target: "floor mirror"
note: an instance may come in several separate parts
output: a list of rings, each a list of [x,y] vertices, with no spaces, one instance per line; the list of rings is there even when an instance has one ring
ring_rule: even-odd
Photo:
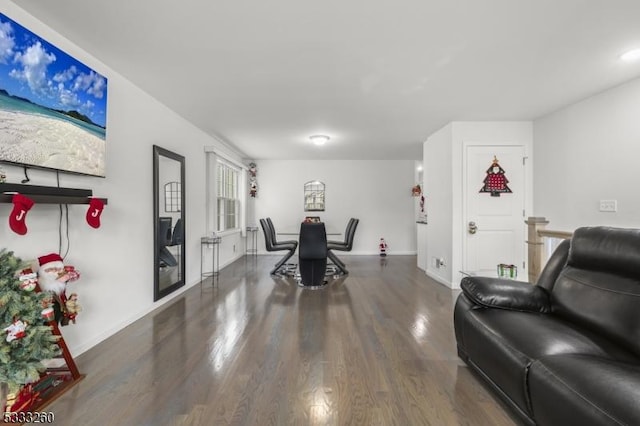
[[[155,145],[153,145],[153,184],[154,214],[153,218],[154,230],[154,302],[185,285],[185,237],[185,160],[183,156]]]

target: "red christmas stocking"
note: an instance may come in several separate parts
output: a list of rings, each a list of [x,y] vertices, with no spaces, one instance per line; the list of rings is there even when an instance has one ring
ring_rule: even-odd
[[[31,199],[21,194],[15,194],[12,199],[14,206],[9,218],[9,224],[11,229],[16,233],[20,235],[23,235],[27,233],[27,229],[25,221],[27,213],[32,207],[34,203]]]
[[[102,211],[104,207],[104,202],[101,200],[96,198],[92,198],[89,204],[89,207],[86,216],[87,223],[94,228],[100,228],[100,218]]]

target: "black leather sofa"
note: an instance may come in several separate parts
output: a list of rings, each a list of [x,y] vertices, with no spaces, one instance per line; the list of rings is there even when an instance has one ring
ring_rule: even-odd
[[[577,228],[571,239],[561,243],[549,260],[535,285],[504,279],[481,277],[465,277],[461,283],[462,292],[456,302],[454,313],[455,333],[459,355],[519,416],[526,425],[640,425],[640,230],[600,227]]]

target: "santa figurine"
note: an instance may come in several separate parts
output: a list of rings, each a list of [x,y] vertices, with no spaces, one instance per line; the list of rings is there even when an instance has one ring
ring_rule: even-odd
[[[384,239],[385,238],[380,238],[379,248],[379,252],[381,257],[386,257],[387,244],[386,243]]]
[[[67,283],[79,279],[79,272],[72,266],[65,266],[61,257],[57,253],[52,253],[38,258],[39,267],[38,272],[38,285],[43,292],[49,292],[52,296],[52,306],[54,310],[54,320],[64,326],[68,324],[70,318],[67,309],[67,300],[66,291]]]

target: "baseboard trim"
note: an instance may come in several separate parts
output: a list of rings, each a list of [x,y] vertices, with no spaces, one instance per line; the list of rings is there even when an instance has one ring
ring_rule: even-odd
[[[76,357],[97,345],[148,314],[160,308],[172,300],[180,296],[192,287],[199,284],[201,280],[197,280],[184,286],[155,302],[153,304],[122,321],[115,323],[115,325],[81,345],[70,347],[70,351],[72,356]]]
[[[427,276],[428,276],[437,282],[451,289],[454,289],[453,284],[442,277],[438,275],[434,274],[428,270],[426,271],[425,272]]]
[[[375,251],[365,252],[364,251],[352,252],[336,251],[335,252],[339,257],[358,256],[375,256],[379,255],[379,251]],[[387,256],[392,256],[401,255],[405,256],[410,255],[417,255],[417,251],[399,251],[397,252],[387,253]],[[276,253],[259,250],[257,253],[259,255],[274,255],[278,253]]]

